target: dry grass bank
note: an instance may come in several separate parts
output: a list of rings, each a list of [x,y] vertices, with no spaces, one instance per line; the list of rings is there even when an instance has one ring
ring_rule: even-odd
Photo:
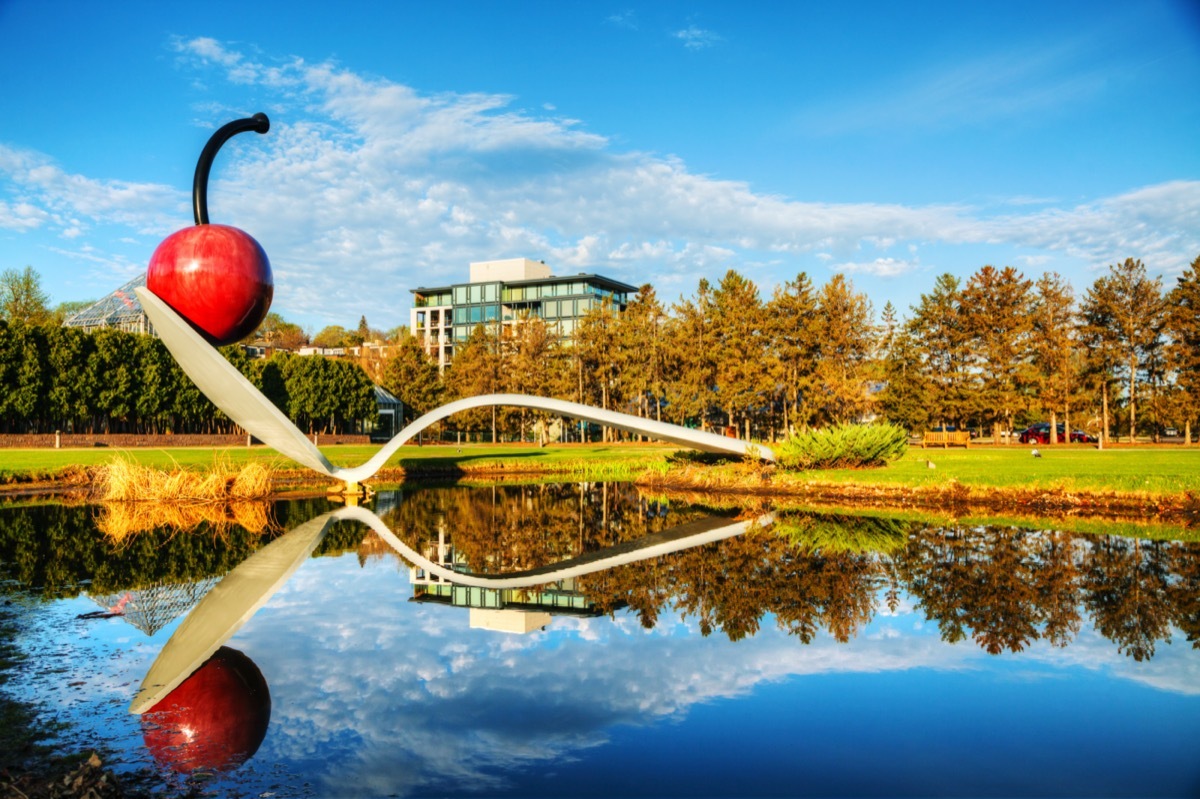
[[[199,471],[178,467],[166,470],[141,465],[130,459],[118,458],[107,464],[95,468],[92,473],[92,489],[94,498],[104,502],[229,503],[266,499],[273,491],[273,468],[261,462],[251,462],[235,467],[227,462],[215,461],[211,468]]]

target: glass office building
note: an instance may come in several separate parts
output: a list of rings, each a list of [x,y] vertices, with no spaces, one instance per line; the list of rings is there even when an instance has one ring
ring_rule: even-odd
[[[414,296],[409,328],[442,369],[452,360],[455,344],[465,342],[477,324],[516,324],[527,318],[542,318],[559,337],[573,336],[578,321],[593,309],[608,302],[617,313],[625,309],[629,296],[637,292],[637,287],[599,275],[583,273],[571,276],[555,276],[543,262],[520,258],[470,263],[469,282],[446,286],[411,289]]]

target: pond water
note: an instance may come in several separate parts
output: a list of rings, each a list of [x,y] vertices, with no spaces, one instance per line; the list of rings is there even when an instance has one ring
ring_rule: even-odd
[[[206,520],[176,509],[43,505],[0,508],[0,576],[18,623],[16,646],[29,657],[0,689],[66,726],[60,743],[71,750],[100,746],[118,773],[151,773],[167,789],[219,796],[1200,796],[1200,547],[1146,526],[1104,535],[881,515],[831,515],[781,507],[736,507],[716,498],[650,496],[629,485],[596,483],[423,488],[381,493],[364,509],[343,509],[319,499],[231,509]]]

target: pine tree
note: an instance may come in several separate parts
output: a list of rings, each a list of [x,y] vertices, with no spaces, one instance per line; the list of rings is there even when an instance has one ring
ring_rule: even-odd
[[[854,291],[853,284],[838,272],[823,286],[817,297],[816,324],[816,368],[814,376],[819,405],[820,420],[824,423],[842,424],[851,421],[867,412],[872,402],[868,390],[873,369],[875,330],[871,305],[865,295]]]
[[[1071,427],[1070,416],[1072,398],[1077,380],[1074,355],[1076,324],[1073,293],[1070,286],[1057,273],[1046,273],[1037,281],[1032,313],[1031,346],[1034,367],[1033,378],[1040,407],[1049,414],[1051,428],[1057,430],[1057,415],[1060,410],[1064,413],[1065,440],[1069,443]],[[1051,437],[1052,444],[1057,437]]]
[[[814,379],[817,357],[817,303],[815,291],[807,274],[801,271],[795,279],[776,289],[766,307],[767,327],[781,394],[782,417],[781,424],[785,439],[796,427],[805,428],[811,423],[815,410],[816,391]]]
[[[900,425],[913,434],[929,428],[932,387],[930,380],[923,370],[920,347],[913,335],[898,326],[881,360],[880,376],[885,386],[877,398],[881,415],[888,421]]]
[[[384,387],[404,403],[404,419],[406,423],[438,406],[443,388],[437,366],[430,358],[415,337],[408,335],[399,341],[384,370]]]
[[[636,295],[616,319],[615,343],[617,348],[618,374],[622,395],[632,403],[631,412],[643,417],[660,419],[665,379],[664,340],[663,329],[666,322],[665,312],[651,285],[647,284],[640,287]]]
[[[706,279],[700,279],[694,299],[682,299],[673,306],[673,315],[667,326],[665,356],[669,376],[666,387],[668,420],[688,427],[694,424],[703,430],[708,429],[715,401],[717,339],[713,320],[711,287]]]
[[[456,347],[455,356],[443,375],[449,401],[503,392],[500,377],[500,358],[497,349],[497,330],[477,324],[466,341]],[[480,408],[458,413],[449,421],[458,429],[476,433],[490,429],[492,444],[498,440],[497,435],[495,410],[490,408]]]
[[[733,428],[743,421],[746,439],[750,437],[751,416],[756,409],[765,407],[770,385],[769,376],[764,374],[759,362],[767,342],[765,309],[754,283],[733,270],[729,270],[713,294],[712,315],[714,333],[717,401],[726,413],[728,424]]]
[[[1088,291],[1081,306],[1084,323],[1081,332],[1087,345],[1093,348],[1095,361],[1106,377],[1124,375],[1130,437],[1135,440],[1137,428],[1137,384],[1143,360],[1151,349],[1158,345],[1162,332],[1165,304],[1162,294],[1161,278],[1149,279],[1141,260],[1127,259],[1124,263],[1110,266],[1108,274],[1098,278]]]
[[[509,393],[543,397],[560,396],[564,393],[565,382],[565,372],[563,368],[562,348],[544,320],[537,318],[527,318],[505,329],[506,366],[503,375],[504,390]],[[545,444],[544,437],[547,419],[545,412],[522,408],[519,412],[521,441],[525,441],[529,419],[541,420],[541,443]]]
[[[1167,353],[1171,368],[1175,371],[1177,383],[1185,398],[1183,405],[1186,443],[1191,444],[1192,422],[1197,419],[1200,408],[1200,256],[1177,279],[1176,286],[1171,289],[1166,300],[1167,311],[1166,331],[1170,341]]]
[[[931,418],[939,423],[952,422],[961,426],[967,415],[971,393],[976,387],[975,380],[970,371],[971,356],[968,336],[962,316],[961,292],[957,278],[947,272],[936,279],[933,291],[922,295],[919,304],[913,308],[913,315],[906,327],[920,348],[925,374],[929,377],[933,389],[931,397]]]
[[[975,396],[976,405],[973,409],[979,417],[991,422],[994,443],[999,443],[1000,426],[1011,431],[1014,416],[1022,407],[1022,389],[1030,380],[1033,283],[1012,267],[1000,269],[987,265],[978,270],[969,280],[961,295],[961,316],[969,341],[972,370],[977,376],[980,384]]]

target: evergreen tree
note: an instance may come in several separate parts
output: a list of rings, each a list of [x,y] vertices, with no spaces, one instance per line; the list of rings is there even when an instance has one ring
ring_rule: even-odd
[[[920,347],[913,335],[898,326],[883,356],[880,371],[884,387],[877,397],[880,413],[887,421],[900,425],[914,434],[929,428],[932,387],[928,377],[924,372]]]
[[[1030,381],[1033,284],[1014,268],[1006,267],[1000,270],[989,265],[983,267],[970,278],[961,296],[960,315],[968,338],[971,366],[978,382],[972,410],[983,420],[990,422],[995,443],[999,443],[1000,426],[1011,431],[1014,416],[1022,407],[1022,390]]]
[[[497,332],[477,323],[467,341],[456,346],[454,358],[442,376],[449,401],[503,392],[500,376],[500,358],[497,349]],[[492,444],[497,442],[496,413],[494,408],[467,410],[455,415],[451,420],[457,429],[478,433],[490,428]]]
[[[1073,293],[1070,286],[1056,273],[1046,273],[1037,282],[1032,311],[1031,346],[1034,367],[1033,380],[1037,390],[1038,405],[1049,414],[1051,428],[1057,430],[1058,412],[1064,412],[1065,441],[1069,443],[1071,427],[1070,415],[1077,379],[1075,368],[1077,361],[1074,356],[1076,325]],[[1051,437],[1052,444],[1057,437]]]
[[[622,395],[633,405],[627,410],[639,416],[661,419],[661,409],[666,373],[663,330],[666,320],[665,312],[652,287],[647,284],[640,287],[637,293],[616,320],[615,340],[618,356],[618,372]]]
[[[1097,279],[1086,295],[1081,307],[1084,324],[1081,332],[1087,344],[1092,348],[1100,368],[1109,376],[1124,375],[1127,407],[1131,440],[1136,436],[1137,386],[1141,367],[1148,352],[1158,344],[1161,336],[1165,307],[1160,278],[1150,279],[1141,260],[1127,259],[1122,264],[1110,266],[1108,274]]]
[[[770,345],[778,383],[783,414],[781,425],[785,437],[791,434],[796,427],[805,428],[811,423],[816,407],[815,375],[818,343],[817,300],[812,284],[806,273],[800,272],[795,279],[776,289],[766,307]]]
[[[694,299],[686,300],[682,299],[673,306],[674,316],[667,325],[665,355],[669,377],[666,388],[667,398],[666,408],[668,419],[677,424],[708,429],[710,417],[715,400],[717,340],[713,320],[711,287],[706,279],[700,279]]]
[[[763,374],[760,361],[767,342],[765,309],[754,283],[733,270],[729,270],[713,294],[711,307],[715,347],[714,360],[716,371],[716,400],[725,411],[729,426],[736,427],[742,422],[745,438],[750,439],[751,414],[766,407],[771,386],[769,376]]]
[[[443,389],[437,365],[433,362],[414,336],[408,335],[399,341],[384,370],[384,387],[404,403],[404,419],[406,423],[438,406]]]
[[[1176,375],[1176,380],[1183,396],[1183,410],[1185,441],[1191,444],[1192,422],[1200,418],[1200,257],[1197,257],[1177,280],[1167,297],[1166,333],[1170,340],[1168,351],[1169,362]]]
[[[503,375],[503,384],[507,393],[546,397],[564,394],[566,379],[561,347],[543,319],[529,318],[506,328],[503,344],[507,351],[506,366]],[[541,421],[541,435],[544,436],[548,417],[544,412],[521,408],[518,414],[520,421],[520,440],[525,441],[530,419]]]
[[[913,315],[908,324],[908,330],[920,347],[925,372],[930,379],[933,389],[931,397],[931,418],[940,423],[951,422],[961,426],[966,419],[971,402],[970,393],[978,387],[969,367],[971,359],[969,336],[964,323],[959,282],[953,275],[946,273],[937,278],[933,291],[922,295],[920,303],[913,308]]]
[[[838,272],[822,288],[817,297],[816,324],[816,369],[814,377],[819,398],[819,417],[822,423],[840,424],[852,421],[866,413],[873,403],[868,393],[873,367],[875,330],[871,305],[864,294],[855,291],[851,281]]]
[[[52,326],[47,329],[49,383],[47,401],[47,411],[57,430],[76,432],[84,427],[90,415],[91,400],[97,388],[89,381],[90,371],[88,366],[95,349],[93,336],[77,328],[60,326]]]
[[[612,409],[621,403],[619,376],[618,330],[615,311],[608,301],[592,308],[577,324],[574,341],[574,351],[576,378],[575,392],[582,403],[596,405],[603,409]],[[604,440],[609,440],[612,431],[605,427]]]

